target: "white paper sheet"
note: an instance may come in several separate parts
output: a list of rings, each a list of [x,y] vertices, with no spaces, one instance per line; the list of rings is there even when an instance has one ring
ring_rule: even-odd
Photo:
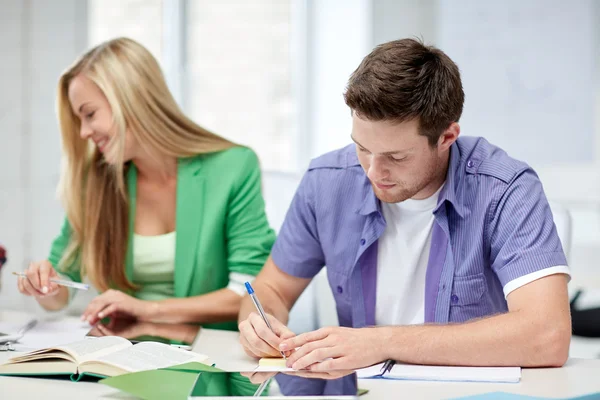
[[[29,351],[49,347],[57,346],[78,341],[83,339],[91,327],[88,323],[68,318],[70,319],[52,320],[38,320],[37,325],[26,333],[13,347],[19,351]],[[25,323],[16,323],[7,321],[5,322],[0,322],[0,332],[11,333],[17,332]]]
[[[283,366],[261,366],[259,365],[255,370],[254,368],[254,372],[291,372],[295,371],[294,369]]]

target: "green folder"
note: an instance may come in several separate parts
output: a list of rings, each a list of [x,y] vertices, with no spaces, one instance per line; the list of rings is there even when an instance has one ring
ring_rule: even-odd
[[[192,362],[163,369],[137,372],[104,379],[99,382],[119,390],[146,400],[163,399],[186,400],[188,396],[197,394],[210,395],[215,397],[232,395],[237,396],[252,396],[260,385],[253,384],[246,378],[237,373],[229,373],[220,369],[196,362]],[[366,394],[368,390],[358,389],[358,395]],[[203,372],[218,372],[218,374],[200,374]],[[268,390],[264,390],[263,396],[267,394]]]
[[[175,400],[182,399],[187,399],[196,381],[197,377],[200,372],[225,372],[217,368],[205,365],[200,363],[192,362],[157,370],[151,370],[121,375],[104,379],[98,382],[146,400],[163,399],[167,398]]]
[[[192,397],[196,396],[205,397],[203,396],[222,397],[253,397],[261,385],[252,383],[249,379],[238,372],[227,372],[223,373],[218,373],[214,374],[200,373],[193,388],[190,393]],[[261,396],[266,396],[268,393],[270,381],[266,381]]]

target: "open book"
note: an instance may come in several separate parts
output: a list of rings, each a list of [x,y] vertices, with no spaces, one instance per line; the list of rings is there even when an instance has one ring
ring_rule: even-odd
[[[11,358],[5,363],[0,365],[0,375],[49,375],[70,374],[73,380],[78,380],[80,376],[85,375],[104,377],[115,376],[127,373],[164,368],[188,362],[198,362],[209,365],[208,357],[194,352],[183,350],[167,344],[152,342],[141,342],[134,345],[126,339],[114,336],[104,336],[106,337],[90,338],[69,344],[33,351]]]
[[[466,367],[414,365],[397,363],[387,371],[383,371],[383,363],[361,369],[356,371],[358,378],[380,378],[385,379],[408,380],[447,381],[474,382],[513,383],[519,383],[521,376],[521,367]]]

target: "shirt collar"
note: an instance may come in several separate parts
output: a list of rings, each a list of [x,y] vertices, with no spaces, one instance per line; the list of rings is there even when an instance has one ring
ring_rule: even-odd
[[[373,213],[377,212],[381,213],[381,202],[376,196],[372,188],[371,184],[369,180],[365,175],[365,182],[367,187],[365,191],[366,193],[361,205],[357,211],[358,214],[363,215],[369,215]]]
[[[357,166],[360,168],[362,179],[362,190],[364,194],[362,202],[356,209],[356,213],[366,216],[376,212],[381,213],[381,204],[379,200],[376,196],[372,188],[371,183],[359,162],[354,145],[352,145],[347,147],[346,160],[346,167],[353,167]]]
[[[457,188],[460,170],[460,152],[456,142],[451,146],[448,169],[444,186],[439,194],[438,203],[434,211],[435,214],[445,201],[451,204],[460,217],[464,217],[464,208],[457,198],[456,188]]]

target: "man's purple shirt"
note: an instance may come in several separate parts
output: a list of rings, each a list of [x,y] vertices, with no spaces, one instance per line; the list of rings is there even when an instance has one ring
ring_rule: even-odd
[[[459,322],[507,311],[503,288],[510,281],[536,271],[567,263],[541,183],[533,170],[526,164],[511,158],[501,149],[492,145],[482,138],[461,137],[452,145],[446,181],[435,208],[431,247],[426,274],[425,293],[425,323]],[[349,146],[326,154],[312,161],[298,188],[272,251],[273,262],[284,272],[297,277],[312,278],[326,265],[329,283],[334,296],[340,325],[351,327],[375,325],[378,240],[386,227],[380,204],[363,169],[359,164],[354,145]]]

